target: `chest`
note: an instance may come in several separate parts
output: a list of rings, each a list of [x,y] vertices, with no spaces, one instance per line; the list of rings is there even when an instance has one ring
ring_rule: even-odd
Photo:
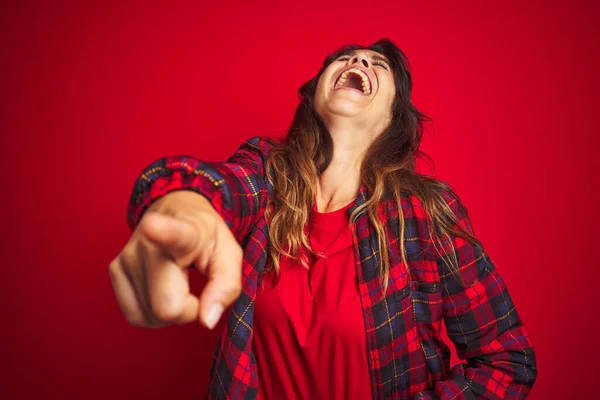
[[[405,223],[404,236],[400,238],[398,214],[389,213],[382,216],[386,238],[383,242],[388,254],[382,249],[377,231],[366,217],[360,218],[352,225],[351,233],[350,261],[354,274],[356,292],[361,314],[374,399],[398,395],[402,398],[410,398],[410,394],[431,384],[433,375],[444,370],[442,364],[448,355],[448,349],[440,338],[443,305],[439,282],[439,275],[434,254],[425,246],[428,242],[426,225],[409,210],[404,215]],[[259,275],[269,263],[269,234],[266,220],[260,219],[244,245],[243,276],[243,294],[234,305],[230,322],[236,329],[227,329],[225,341],[235,343],[250,359],[254,359],[252,352],[252,333],[254,325],[255,304],[259,286]],[[382,286],[382,260],[385,256],[388,262],[388,286],[384,293]],[[405,244],[406,262],[401,256],[400,240]]]
[[[275,332],[280,335],[282,331],[302,347],[320,347],[319,341],[324,337],[335,339],[354,337],[357,345],[365,344],[363,314],[355,266],[354,249],[351,231],[347,226],[311,230],[310,241],[313,250],[317,255],[304,251],[309,265],[303,265],[291,257],[282,254],[279,261],[279,272],[271,271],[261,277],[255,301],[254,324],[255,332]]]

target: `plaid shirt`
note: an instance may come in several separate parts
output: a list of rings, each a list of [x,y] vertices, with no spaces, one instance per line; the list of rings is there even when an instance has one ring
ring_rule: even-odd
[[[379,213],[389,239],[390,280],[388,289],[383,296],[378,274],[379,251],[376,231],[364,214],[353,226],[355,262],[364,317],[373,399],[525,399],[537,376],[535,356],[528,333],[515,308],[504,281],[483,249],[453,235],[452,239],[465,287],[461,286],[442,260],[433,248],[426,226],[431,222],[417,197],[402,197],[402,212],[405,219],[405,243],[411,276],[410,280],[400,254],[397,205],[391,200],[382,202]],[[155,199],[173,190],[193,190],[205,196],[220,214],[244,249],[242,293],[226,314],[225,326],[212,361],[208,399],[256,399],[259,385],[256,360],[252,350],[254,301],[257,293],[257,280],[268,259],[269,236],[264,212],[272,187],[266,180],[264,167],[275,138],[254,137],[249,139],[225,162],[204,162],[195,158],[182,156],[163,158],[150,165],[136,181],[128,208],[128,221],[131,229],[135,229],[146,207]],[[443,320],[459,357],[467,362],[449,367],[449,349],[440,337]],[[456,198],[443,191],[443,197],[466,229],[473,232],[468,218],[460,212]],[[362,185],[355,205],[348,210],[349,214],[369,198],[370,192]]]

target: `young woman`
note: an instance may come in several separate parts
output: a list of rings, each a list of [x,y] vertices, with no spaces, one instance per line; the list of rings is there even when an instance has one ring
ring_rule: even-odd
[[[418,150],[426,117],[411,104],[412,82],[406,57],[391,41],[383,39],[368,47],[348,45],[326,59],[319,74],[300,88],[300,103],[286,139],[255,137],[247,140],[227,162],[205,162],[192,157],[168,157],[151,164],[136,181],[129,205],[129,222],[134,235],[110,267],[116,297],[128,321],[135,326],[156,327],[199,320],[212,329],[226,309],[224,329],[213,359],[209,391],[209,398],[280,399],[420,399],[525,398],[537,377],[535,355],[525,326],[519,317],[504,282],[474,233],[465,208],[448,183],[415,172],[415,157],[425,155]],[[191,265],[209,276],[199,300],[189,292],[187,270]],[[463,364],[449,367],[449,349],[441,338],[442,320]]]

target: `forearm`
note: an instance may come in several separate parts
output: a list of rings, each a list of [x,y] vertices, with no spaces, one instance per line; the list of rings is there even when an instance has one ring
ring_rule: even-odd
[[[189,207],[213,214],[219,215],[217,211],[208,199],[204,196],[194,191],[188,190],[174,190],[158,198],[148,206],[145,212],[157,212],[172,215],[177,215],[178,211]]]
[[[256,137],[250,139],[240,146],[233,156],[225,162],[206,162],[190,156],[179,156],[162,158],[149,165],[138,177],[134,185],[128,206],[128,221],[131,231],[135,229],[145,211],[160,198],[173,192],[182,191],[195,192],[207,199],[214,209],[226,223],[238,241],[242,242],[263,213],[266,206],[267,196],[263,165],[270,145],[269,141]]]
[[[537,378],[536,359],[532,344],[526,328],[518,313],[504,280],[489,256],[481,246],[451,235],[452,248],[437,260],[443,294],[444,322],[449,339],[454,343],[459,358],[468,362],[454,366],[444,380],[437,381],[430,390],[416,394],[412,399],[525,399]],[[464,230],[473,233],[472,228],[456,197],[444,192],[447,204]],[[457,270],[449,267],[452,260],[458,261]],[[460,275],[460,280],[456,276],[457,271]]]
[[[467,362],[456,365],[451,369],[448,379],[436,382],[433,388],[419,393],[413,396],[413,400],[430,399],[442,400],[459,399],[525,399],[533,386],[537,376],[536,357],[525,327],[520,324],[506,331],[493,341],[483,348],[469,355]]]

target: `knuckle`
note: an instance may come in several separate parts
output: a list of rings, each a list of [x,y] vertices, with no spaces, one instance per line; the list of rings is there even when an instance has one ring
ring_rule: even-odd
[[[206,275],[208,270],[208,256],[204,254],[203,254],[200,258],[197,264],[195,265],[196,269],[204,275]]]
[[[129,324],[136,327],[147,327],[150,325],[149,324],[143,316],[137,315],[131,315],[126,314],[125,317]]]
[[[132,270],[133,268],[140,269],[146,269],[157,259],[159,247],[146,240],[139,240],[129,249],[124,254],[124,263],[128,265]]]
[[[108,270],[110,276],[113,281],[116,280],[117,275],[118,273],[118,269],[121,267],[119,261],[116,259],[109,264],[109,266]]]
[[[151,301],[151,308],[152,314],[155,319],[160,322],[170,322],[178,319],[181,313],[181,301],[177,296],[173,295],[163,295],[158,298]]]
[[[200,210],[195,213],[195,219],[196,219],[198,223],[202,224],[204,226],[214,226],[217,221],[216,216],[212,213],[205,210]]]
[[[210,235],[211,230],[210,227],[214,225],[214,217],[210,214],[206,212],[199,211],[190,219],[194,224],[198,230],[198,231],[202,240],[207,239]]]
[[[124,269],[128,268],[130,265],[135,264],[135,261],[138,257],[139,252],[137,250],[137,241],[132,243],[127,244],[118,256],[117,261],[121,266]]]
[[[214,226],[217,221],[216,216],[212,213],[203,210],[198,212],[198,220],[207,225],[208,226]]]
[[[147,251],[147,249],[152,246],[149,241],[144,236],[132,243],[124,249],[123,254],[129,258],[138,258]]]
[[[241,285],[230,284],[223,287],[223,294],[224,294],[226,298],[233,300],[233,299],[237,299],[241,294]]]
[[[152,224],[149,218],[146,217],[150,214],[145,213],[142,217],[129,243],[134,245],[144,238],[146,238],[148,234],[147,233],[149,229],[151,229]]]

